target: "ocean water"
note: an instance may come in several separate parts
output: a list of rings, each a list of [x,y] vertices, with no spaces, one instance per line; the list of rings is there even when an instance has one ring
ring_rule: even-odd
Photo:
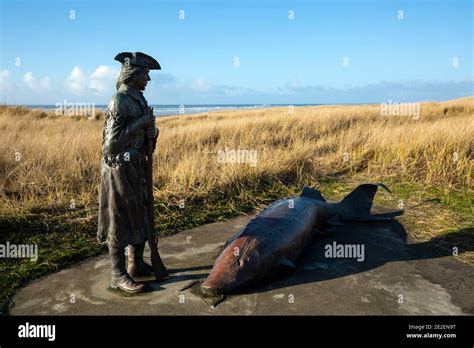
[[[303,106],[307,106],[322,105],[320,104],[224,104],[203,104],[201,105],[195,104],[189,105],[150,105],[154,110],[154,115],[158,117],[160,116],[179,115],[185,115],[210,112],[241,109],[256,109],[274,107],[288,107],[292,106],[296,107]],[[27,107],[49,111],[57,109],[57,105],[27,105]],[[105,110],[108,105],[95,105],[95,110]],[[67,110],[66,107],[63,108]]]

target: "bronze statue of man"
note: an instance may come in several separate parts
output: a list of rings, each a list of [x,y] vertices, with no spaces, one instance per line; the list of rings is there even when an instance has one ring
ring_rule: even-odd
[[[152,267],[143,261],[143,253],[150,223],[148,213],[149,196],[147,198],[147,139],[154,139],[154,149],[158,135],[158,130],[155,125],[155,119],[142,92],[150,79],[149,70],[162,68],[154,58],[140,52],[125,52],[117,55],[114,59],[122,63],[121,71],[116,85],[117,91],[112,98],[107,108],[102,143],[101,179],[99,205],[98,240],[108,244],[112,270],[111,287],[130,293],[137,293],[144,290],[144,285],[135,281],[133,278],[153,274]],[[125,249],[128,245],[128,265],[126,265]]]

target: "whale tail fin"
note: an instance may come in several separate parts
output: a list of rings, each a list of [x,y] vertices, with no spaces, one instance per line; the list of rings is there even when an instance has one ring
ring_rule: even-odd
[[[387,186],[382,183],[378,183],[376,184],[362,184],[357,187],[338,204],[339,210],[338,208],[339,215],[343,220],[350,221],[381,221],[388,220],[393,217],[403,214],[403,210],[383,214],[371,215],[370,212],[373,202],[374,197],[379,186],[391,193]]]
[[[319,190],[306,186],[305,186],[302,191],[300,195],[300,197],[304,197],[321,201],[326,202],[326,201]]]

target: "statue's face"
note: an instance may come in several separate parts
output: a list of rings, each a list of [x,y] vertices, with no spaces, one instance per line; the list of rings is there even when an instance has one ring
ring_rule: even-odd
[[[152,80],[151,79],[149,75],[149,71],[151,71],[147,68],[144,68],[135,78],[134,84],[139,90],[144,91],[147,85],[148,81]]]

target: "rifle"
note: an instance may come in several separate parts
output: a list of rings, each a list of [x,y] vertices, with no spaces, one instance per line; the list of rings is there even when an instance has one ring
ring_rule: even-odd
[[[164,265],[158,252],[158,239],[154,232],[154,210],[153,187],[153,152],[154,138],[147,138],[148,141],[147,146],[147,178],[148,183],[147,187],[149,200],[148,205],[149,224],[148,235],[148,243],[150,248],[151,256],[151,261],[154,274],[157,281],[169,276],[169,273]],[[149,108],[149,112],[153,115],[153,108]]]

